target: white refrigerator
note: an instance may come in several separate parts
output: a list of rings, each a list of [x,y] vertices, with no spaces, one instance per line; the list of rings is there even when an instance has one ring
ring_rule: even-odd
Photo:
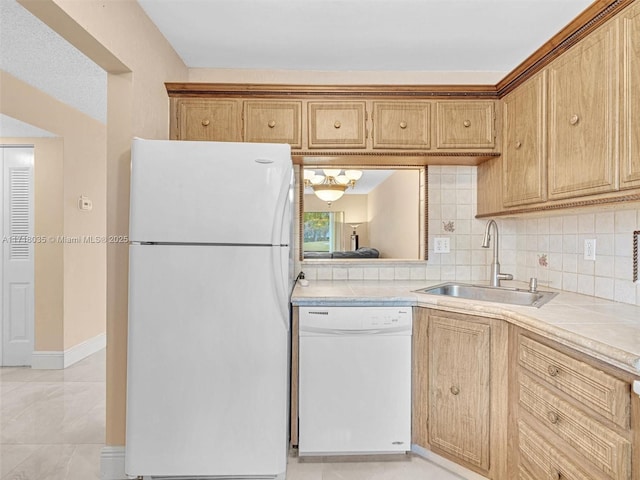
[[[132,145],[130,220],[129,302],[125,471],[130,476],[156,477],[251,478],[285,478],[288,437],[289,342],[289,295],[292,282],[290,256],[293,175],[289,145],[145,140],[135,138]]]

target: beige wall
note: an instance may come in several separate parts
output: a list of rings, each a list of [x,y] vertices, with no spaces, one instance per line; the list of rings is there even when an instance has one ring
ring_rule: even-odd
[[[350,250],[350,238],[352,230],[349,224],[358,223],[362,223],[357,230],[360,246],[369,246],[368,227],[366,222],[367,218],[367,195],[351,194],[344,195],[330,206],[313,194],[304,194],[304,211],[322,212],[331,211],[337,212],[341,211],[344,212],[344,224],[342,244],[344,250]]]
[[[35,351],[63,351],[105,332],[106,282],[106,245],[96,243],[65,243],[57,238],[105,237],[106,231],[106,130],[105,125],[58,101],[5,72],[0,72],[0,111],[12,117],[58,135],[56,139],[21,139],[26,143],[33,143],[35,147],[35,234],[57,237],[55,241],[36,246],[35,253],[36,264],[35,291]],[[81,194],[93,200],[93,210],[89,212],[77,209],[77,201]],[[2,139],[4,143],[15,143],[15,139]]]
[[[368,220],[371,245],[379,250],[381,258],[419,259],[419,232],[420,228],[419,209],[419,170],[399,170],[390,176],[369,194],[369,213]]]
[[[135,0],[104,1],[100,0],[18,0],[23,5],[108,72],[107,150],[107,189],[105,199],[107,213],[106,224],[107,235],[128,235],[130,144],[134,136],[153,139],[168,139],[169,104],[164,81],[185,81],[189,78],[186,66],[153,24]],[[110,243],[107,247],[107,278],[106,282],[107,302],[107,405],[106,444],[111,445],[125,445],[125,427],[127,326],[128,249],[125,244]]]

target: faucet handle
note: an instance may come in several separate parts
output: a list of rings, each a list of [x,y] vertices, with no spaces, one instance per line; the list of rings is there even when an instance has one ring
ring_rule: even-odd
[[[535,277],[531,277],[529,283],[529,292],[534,293],[538,292],[537,291],[537,283],[538,285],[537,278]]]

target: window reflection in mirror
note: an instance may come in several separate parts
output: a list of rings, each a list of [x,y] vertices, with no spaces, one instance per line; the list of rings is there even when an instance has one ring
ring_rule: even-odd
[[[343,168],[333,167],[314,167],[305,165],[301,173],[302,203],[302,214],[300,218],[300,242],[303,260],[353,259],[366,260],[386,259],[401,260],[426,260],[426,204],[426,167],[363,167]]]

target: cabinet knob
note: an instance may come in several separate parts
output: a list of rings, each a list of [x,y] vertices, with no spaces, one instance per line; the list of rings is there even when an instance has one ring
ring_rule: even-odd
[[[451,394],[456,395],[458,395],[460,393],[460,389],[456,386],[452,386],[450,389]]]
[[[399,125],[401,129],[406,129],[407,127],[407,122],[403,121],[401,121]]]
[[[339,121],[335,121],[334,124],[334,128],[339,129],[341,126],[341,122]]]
[[[520,149],[522,146],[522,142],[518,141],[516,141],[515,144],[515,149]]]
[[[202,126],[206,127],[207,126],[210,124],[210,120],[206,119],[205,119],[201,121]]]
[[[554,412],[553,411],[549,411],[547,415],[547,417],[550,423],[553,424],[557,424],[559,420],[559,419],[558,415]]]
[[[557,376],[559,373],[559,368],[553,365],[549,365],[548,370],[549,375],[553,377]]]
[[[576,114],[575,114],[571,116],[569,121],[571,125],[576,125],[579,121],[580,119],[578,115]]]
[[[270,128],[274,128],[276,124],[275,120],[272,120],[268,122],[268,127]]]
[[[468,128],[469,126],[470,128],[471,124],[470,120],[465,120],[463,123],[464,127]]]

